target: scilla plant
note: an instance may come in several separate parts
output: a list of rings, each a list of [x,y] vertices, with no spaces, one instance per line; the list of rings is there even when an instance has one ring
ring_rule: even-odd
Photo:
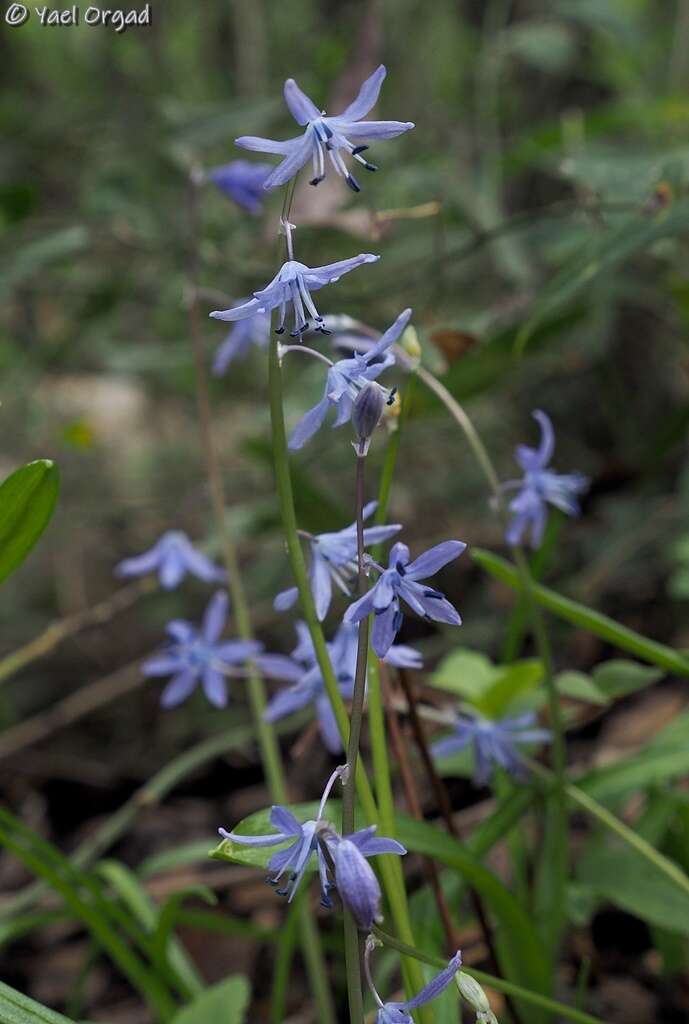
[[[358,321],[356,304],[331,319],[340,278],[362,281],[386,254],[361,253],[341,260],[301,262],[291,204],[298,174],[318,188],[329,166],[358,195],[353,163],[373,173],[367,148],[412,130],[412,122],[369,120],[387,72],[380,65],[341,114],[327,115],[290,78],[285,84],[285,102],[303,134],[283,142],[243,135],[239,146],[282,158],[275,167],[243,161],[190,175],[192,261],[188,306],[201,436],[223,565],[175,525],[115,566],[118,577],[143,579],[169,593],[191,576],[212,588],[201,619],[176,617],[167,624],[160,648],[140,665],[170,715],[184,715],[186,700],[206,699],[213,709],[249,705],[240,721],[175,758],[67,858],[11,812],[0,810],[0,842],[42,882],[18,894],[3,911],[9,938],[54,921],[53,907],[35,909],[47,883],[57,901],[56,916],[73,918],[146,1003],[151,1020],[181,1024],[238,1023],[246,1018],[250,986],[241,975],[209,987],[176,934],[178,923],[276,945],[270,1024],[285,1022],[292,953],[299,946],[312,999],[304,1019],[403,1024],[458,1020],[461,1004],[479,1024],[545,1024],[561,1020],[603,1024],[581,978],[578,991],[557,969],[568,923],[581,917],[598,879],[573,883],[569,830],[573,810],[594,825],[590,854],[608,847],[621,870],[644,877],[667,918],[688,905],[689,880],[680,864],[654,847],[655,812],[635,831],[615,812],[634,787],[687,770],[686,737],[669,729],[663,753],[573,779],[567,756],[568,696],[599,708],[666,671],[689,676],[686,657],[540,585],[522,543],[542,551],[551,515],[577,516],[589,482],[583,475],[554,470],[555,429],[548,412],[534,410],[541,441],[515,449],[521,478],[502,482],[475,426],[453,394],[423,364],[411,309],[398,307],[380,331]],[[252,293],[209,315],[233,326],[219,341],[212,372],[229,373],[236,360],[267,350],[272,456],[290,572],[273,601],[276,614],[293,618],[297,644],[291,651],[267,651],[255,631],[235,538],[228,527],[221,467],[213,432],[200,293],[200,197],[209,182],[254,217],[270,190],[284,189],[281,217],[275,219],[281,258]],[[103,855],[131,826],[138,814],[205,763],[252,740],[257,745],[270,802],[239,822],[217,822],[220,839],[211,856],[264,871],[286,913],[283,929],[253,928],[240,919],[183,906],[186,897],[214,898],[198,885],[153,905],[138,873]],[[423,386],[439,399],[486,478],[486,510],[495,515],[511,558],[472,548],[471,537],[437,536],[429,545],[406,542],[403,522],[388,523],[391,491],[415,388]],[[292,469],[330,417],[337,430],[326,435],[351,461],[344,490],[352,496],[337,528],[313,534],[298,523]],[[462,568],[469,560],[520,596],[508,628],[508,649],[501,665],[460,645],[462,617],[455,603]],[[0,577],[19,562],[48,520],[56,492],[55,470],[44,462],[0,486]],[[545,611],[596,635],[641,663],[618,659],[590,677],[555,671]],[[313,804],[289,800],[290,770],[278,738],[301,728],[309,714],[334,768],[313,782]],[[283,364],[307,357],[322,375],[316,405],[305,402],[289,433],[285,424]],[[461,835],[446,778],[460,775],[492,798],[479,825]],[[0,1019],[11,1024],[70,1024],[0,982]],[[403,642],[412,617],[439,641],[444,653],[429,671],[425,653]],[[0,681],[58,642],[41,637],[0,664]],[[199,860],[198,845],[176,844],[176,864]],[[345,985],[328,963],[327,950],[344,951]],[[489,855],[499,842],[509,854],[509,868],[494,869]],[[460,934],[479,936],[479,956],[458,950]],[[380,480],[370,467],[375,447],[383,448]],[[533,638],[534,657],[519,658],[525,633]],[[423,817],[420,787],[432,794],[433,810]],[[459,601],[465,620],[473,615],[470,592]],[[402,814],[396,803],[398,780],[408,809]]]

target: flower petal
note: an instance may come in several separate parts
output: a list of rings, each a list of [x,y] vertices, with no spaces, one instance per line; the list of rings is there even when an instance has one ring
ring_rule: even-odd
[[[252,641],[230,640],[214,645],[213,652],[215,656],[227,664],[232,665],[238,664],[259,655],[263,648],[262,644],[256,641]]]
[[[140,555],[127,558],[116,565],[114,570],[115,576],[124,577],[143,575],[154,572],[158,568],[160,552],[157,543],[154,547],[145,552]]]
[[[263,189],[270,190],[285,184],[295,176],[308,160],[312,151],[312,142],[307,135],[298,141],[266,180]]]
[[[270,678],[283,680],[291,682],[298,682],[304,676],[305,668],[291,657],[279,654],[266,654],[259,656],[256,660],[257,665],[263,674]]]
[[[438,544],[433,547],[418,557],[405,568],[405,577],[410,580],[421,580],[433,575],[449,562],[460,556],[466,548],[466,544],[460,541],[450,540]]]
[[[339,280],[343,275],[364,264],[378,261],[380,256],[369,253],[365,253],[324,266],[308,269],[304,274],[304,281],[309,289],[314,290]]]
[[[229,598],[226,591],[220,590],[215,593],[207,605],[204,615],[201,629],[204,639],[210,643],[217,642],[222,632],[227,618],[229,607]]]
[[[297,685],[279,690],[269,701],[263,714],[264,722],[274,722],[299,710],[311,703],[314,695],[310,687]]]
[[[379,917],[381,896],[379,884],[371,867],[353,842],[343,838],[337,845],[334,855],[336,882],[338,890],[343,901],[352,914],[359,928],[368,932]]]
[[[298,598],[298,587],[293,587],[279,593],[274,597],[273,606],[276,611],[285,611],[292,607],[296,602]]]
[[[161,696],[160,703],[163,708],[170,708],[178,705],[187,699],[197,684],[197,674],[192,670],[188,669],[181,672],[170,681],[163,691]]]
[[[352,141],[370,141],[394,138],[414,128],[415,124],[411,122],[387,121],[363,121],[357,122],[347,121],[343,118],[332,118],[331,123],[338,132]]]
[[[266,305],[256,298],[252,298],[246,302],[223,311],[214,311],[209,314],[209,318],[230,322],[237,321],[253,317],[262,312]]]
[[[214,706],[220,708],[226,706],[228,702],[227,685],[225,678],[221,673],[211,666],[206,666],[203,672],[202,681],[203,690],[209,702]]]
[[[292,139],[283,141],[271,140],[266,138],[250,136],[243,136],[234,140],[236,145],[247,150],[274,154],[285,155],[291,152],[295,145],[302,140],[302,136]]]
[[[343,620],[346,623],[354,623],[358,622],[369,614],[374,610],[374,596],[375,586],[365,594],[350,605],[344,613]]]
[[[412,315],[412,308],[407,308],[400,314],[393,323],[383,334],[373,347],[367,352],[365,357],[367,362],[374,362],[388,350],[392,344],[396,342],[406,328]]]
[[[283,834],[281,833],[273,835],[253,836],[233,833],[219,827],[218,832],[223,838],[239,845],[243,845],[261,847],[267,847],[281,844],[292,837],[290,834]]]
[[[328,398],[324,397],[320,402],[306,413],[298,422],[290,438],[288,446],[290,450],[299,450],[318,430],[322,425],[330,405]]]
[[[372,645],[379,658],[385,658],[399,629],[399,619],[397,602],[393,602],[387,610],[375,616],[371,636]]]
[[[406,1009],[411,1010],[416,1008],[426,1003],[435,998],[450,985],[462,962],[460,950],[455,955],[449,962],[447,967],[441,972],[430,982],[415,996],[404,1004]]]
[[[327,750],[332,754],[339,754],[343,749],[343,744],[329,697],[325,696],[318,699],[316,706],[321,736]]]
[[[366,116],[374,106],[377,101],[381,86],[386,76],[386,68],[382,63],[363,83],[357,96],[338,117],[338,120],[357,121]]]
[[[170,675],[180,670],[181,665],[181,661],[178,655],[174,654],[162,654],[152,657],[143,662],[140,669],[145,676],[161,676]]]
[[[361,854],[366,857],[387,853],[398,855],[406,854],[406,848],[396,840],[384,837],[375,836],[376,826],[371,826],[344,837],[355,844]]]
[[[279,805],[275,805],[271,808],[270,823],[281,832],[287,834],[302,835],[302,825],[296,818],[289,809]]]
[[[307,95],[303,92],[294,79],[290,78],[285,81],[283,92],[286,103],[290,112],[300,126],[305,126],[309,121],[318,120],[321,116],[321,112]]]
[[[409,646],[405,645],[393,645],[389,649],[384,659],[386,663],[395,667],[400,668],[419,669],[423,668],[423,659],[421,653]]]

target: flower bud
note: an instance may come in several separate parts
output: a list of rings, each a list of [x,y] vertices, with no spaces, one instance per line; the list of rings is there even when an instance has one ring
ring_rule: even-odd
[[[490,1009],[490,1005],[484,991],[478,982],[471,976],[463,972],[459,972],[456,978],[456,983],[462,998],[474,1009],[481,1020],[489,1018],[484,1016],[491,1013]]]
[[[413,326],[408,326],[402,335],[399,344],[405,354],[413,360],[419,360],[422,352],[421,347],[416,330]]]
[[[356,436],[360,441],[365,442],[369,440],[379,422],[382,415],[385,401],[383,392],[380,386],[373,382],[368,382],[361,390],[354,402],[352,413],[352,422]]]

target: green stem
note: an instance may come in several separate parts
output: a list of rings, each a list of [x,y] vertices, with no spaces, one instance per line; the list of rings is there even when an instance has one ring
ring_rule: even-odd
[[[577,1024],[606,1024],[606,1022],[580,1010],[573,1008],[513,983],[478,970],[462,966],[462,971],[476,979],[479,983],[509,995],[519,1000],[573,1021]],[[410,947],[384,932],[377,927],[373,927],[375,935],[386,946],[434,967],[443,968],[447,966],[447,961],[437,956]]]
[[[355,778],[359,755],[359,749],[365,693],[369,634],[369,616],[365,617],[359,621],[356,666],[350,718],[350,729],[347,750],[347,762],[350,773],[344,784],[342,811],[342,835],[348,835],[354,831],[355,794]],[[344,925],[346,970],[349,1010],[351,1024],[359,1024],[363,1018],[363,1003],[361,969],[361,938],[351,914],[345,909]],[[364,566],[364,473],[366,462],[364,445],[360,444],[357,452],[356,465],[355,510],[357,542],[358,586],[359,597],[367,590],[367,579]]]
[[[191,278],[193,291],[189,305],[189,317],[195,366],[197,398],[202,444],[205,456],[214,515],[222,543],[222,550],[239,638],[245,641],[254,640],[249,609],[241,578],[237,550],[226,523],[224,489],[220,465],[213,439],[209,390],[196,286],[198,274],[198,244],[199,232],[198,187],[192,179],[190,186],[191,232],[193,250],[191,255],[192,267]],[[275,733],[270,723],[265,721],[266,694],[263,680],[253,664],[247,679],[249,700],[258,741],[262,764],[272,801],[280,805],[287,802],[284,769]],[[334,1007],[326,981],[327,976],[318,934],[308,904],[304,903],[300,912],[301,942],[314,996],[318,1000],[319,1016],[327,1024],[335,1021]]]
[[[546,830],[541,859],[541,878],[545,882],[544,929],[547,940],[546,946],[555,962],[558,947],[565,920],[567,873],[567,836],[568,822],[566,793],[566,750],[564,726],[559,695],[555,681],[550,643],[542,614],[533,596],[533,582],[528,563],[521,548],[513,547],[513,554],[521,582],[527,612],[532,625],[536,647],[543,667],[552,735],[552,758],[555,776],[554,805],[550,808],[546,821]]]
[[[654,848],[651,844],[583,790],[568,782],[565,786],[565,795],[573,803],[581,808],[634,849],[685,894],[689,894],[689,878],[680,867]],[[554,781],[554,777],[548,769],[537,763],[528,761],[532,772],[543,780]]]
[[[274,466],[286,544],[293,574],[299,593],[302,611],[314,647],[314,651],[345,749],[349,740],[349,722],[346,710],[330,661],[322,629],[316,614],[298,533],[289,465],[282,399],[282,386],[277,337],[272,336],[269,354],[269,392]],[[396,928],[402,938],[413,945],[413,939],[404,887],[399,887],[394,868],[381,857],[380,868],[383,884]],[[378,812],[366,771],[359,760],[354,777],[358,795],[365,817],[370,824],[378,824]],[[406,957],[402,962],[406,988],[410,996],[423,985],[423,978],[415,961]]]

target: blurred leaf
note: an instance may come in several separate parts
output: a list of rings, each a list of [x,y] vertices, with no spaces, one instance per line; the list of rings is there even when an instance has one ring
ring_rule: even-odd
[[[0,583],[22,563],[45,529],[52,515],[59,491],[59,475],[56,465],[50,460],[37,460],[22,467],[9,476],[0,486]]]
[[[577,880],[587,886],[597,895],[647,922],[689,936],[689,896],[680,891],[635,853],[626,848],[616,846],[599,848],[587,852],[578,863]]]
[[[249,982],[244,976],[234,975],[207,989],[191,1003],[174,1016],[172,1024],[242,1024],[248,1007],[250,992]]]
[[[611,700],[635,692],[658,681],[664,674],[662,670],[622,659],[611,659],[595,667],[593,674],[593,683]]]
[[[461,697],[486,717],[494,719],[503,717],[511,704],[535,688],[543,676],[542,665],[538,659],[527,659],[504,666],[495,666],[484,654],[459,647],[443,658],[431,678],[431,685]]]
[[[606,705],[607,697],[593,681],[589,676],[584,673],[576,671],[568,671],[557,674],[555,681],[559,692],[564,696],[598,705]]]
[[[541,21],[535,20],[518,22],[503,33],[500,38],[503,49],[512,55],[546,72],[554,72],[565,68],[572,60],[576,52],[576,42],[570,29],[563,23],[552,21]]]
[[[0,295],[4,292],[56,262],[75,255],[83,251],[89,243],[89,234],[84,226],[73,226],[48,235],[19,247],[13,251],[13,261],[12,266],[0,272]]]
[[[70,1019],[51,1010],[26,996],[0,981],[0,1019],[3,1024],[75,1024]]]

